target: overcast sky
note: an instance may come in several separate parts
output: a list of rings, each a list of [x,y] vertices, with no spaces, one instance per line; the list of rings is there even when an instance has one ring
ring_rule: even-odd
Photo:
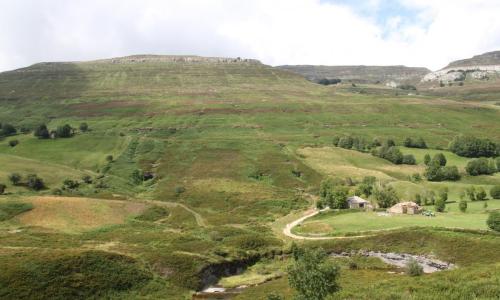
[[[25,0],[0,0],[0,71],[18,68],[42,61],[58,61],[83,60],[139,54],[162,54],[216,56],[255,58],[269,65],[298,64],[347,65],[351,64],[424,66],[434,70],[444,67],[450,61],[489,51],[500,50],[500,0],[254,0]]]

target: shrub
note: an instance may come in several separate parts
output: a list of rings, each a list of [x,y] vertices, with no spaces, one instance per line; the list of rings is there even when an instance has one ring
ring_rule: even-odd
[[[387,160],[395,164],[399,164],[403,163],[403,155],[399,149],[394,146],[389,146],[389,145],[394,143],[395,142],[390,143],[390,142],[381,147],[381,148],[372,152],[372,154],[379,157]]]
[[[351,149],[353,145],[353,138],[349,136],[345,137],[342,137],[339,141],[338,146],[342,148],[349,149]]]
[[[379,185],[375,186],[374,192],[373,194],[380,208],[387,208],[399,202],[399,198],[395,190],[392,186],[384,185]]]
[[[33,190],[37,191],[41,190],[45,188],[45,185],[42,179],[37,176],[36,174],[31,174],[27,176],[27,183],[26,183],[28,187],[29,188]]]
[[[338,136],[334,136],[336,137],[333,137],[332,144],[337,147],[339,144],[340,138]]]
[[[426,154],[424,157],[424,164],[428,166],[430,164],[431,160],[431,158],[429,154]]]
[[[460,175],[457,167],[455,166],[449,166],[443,167],[438,164],[431,163],[426,169],[424,175],[427,179],[429,181],[442,181],[446,180],[455,181],[460,179]]]
[[[288,269],[288,278],[290,286],[296,290],[298,295],[298,299],[306,299],[323,300],[329,295],[334,293],[340,289],[336,279],[339,277],[339,268],[328,261],[326,253],[320,249],[316,249],[314,250],[306,250],[303,255],[298,258]]]
[[[477,192],[476,195],[476,200],[481,201],[482,201],[486,200],[487,196],[486,191],[485,192],[484,188],[480,187]]]
[[[0,195],[4,193],[6,188],[6,185],[5,184],[1,184],[0,182]]]
[[[398,85],[397,88],[404,90],[411,90],[416,91],[417,89],[414,85],[406,84],[401,84],[403,85]]]
[[[144,180],[144,175],[142,170],[138,169],[137,169],[133,171],[131,175],[132,182],[137,185],[142,183]]]
[[[84,122],[80,124],[79,127],[80,131],[84,132],[88,131],[88,124]]]
[[[322,181],[320,187],[320,197],[323,204],[328,206],[333,209],[334,208],[340,209],[347,208],[347,197],[349,190],[344,184],[343,182],[336,181],[330,178],[326,178],[328,179]]]
[[[500,157],[498,157],[495,159],[497,170],[499,173],[500,171]],[[500,153],[500,150],[499,151]]]
[[[21,182],[22,178],[20,174],[16,173],[11,173],[8,177],[8,178],[13,185],[17,185]]]
[[[463,213],[465,213],[467,209],[467,201],[463,200],[462,199],[459,203],[459,210]]]
[[[178,186],[176,187],[175,188],[175,194],[178,196],[186,191],[186,189],[182,186]]]
[[[107,155],[106,157],[106,161],[109,162],[113,162],[113,155]]]
[[[406,264],[406,274],[410,276],[419,276],[423,274],[423,267],[413,258],[411,258]]]
[[[500,199],[500,185],[495,185],[497,186],[493,186],[490,191],[490,196],[494,199]]]
[[[467,173],[472,176],[485,175],[490,175],[496,172],[496,167],[494,161],[486,158],[480,158],[478,159],[472,160],[467,163],[466,168],[465,168]]]
[[[414,165],[416,164],[416,160],[414,156],[411,154],[406,154],[408,155],[404,155],[403,158],[402,163],[408,165]]]
[[[475,137],[467,136],[457,136],[450,142],[449,147],[450,151],[460,156],[467,157],[494,157],[498,154],[497,151],[497,145],[493,142],[488,139],[480,139]]]
[[[74,129],[68,124],[65,124],[65,125],[57,127],[56,132],[56,137],[61,138],[68,138],[72,137],[74,133]]]
[[[431,162],[431,164],[436,164],[442,166],[446,166],[447,162],[446,158],[443,153],[437,153],[433,158]]]
[[[34,136],[38,137],[40,139],[46,139],[50,138],[50,134],[46,125],[45,124],[41,124],[36,128],[34,132]]]
[[[82,181],[87,184],[91,184],[92,182],[92,177],[89,175],[86,175],[82,176]]]
[[[409,137],[405,139],[404,143],[403,143],[405,147],[414,148],[419,148],[423,149],[427,148],[426,142],[425,142],[423,138],[419,138],[416,140],[414,140],[410,137]]]
[[[14,147],[18,145],[19,143],[19,141],[17,140],[10,140],[8,143],[10,147]]]
[[[486,222],[489,228],[495,231],[500,232],[500,211],[498,210],[490,212],[489,216]]]
[[[419,205],[422,205],[422,196],[420,194],[416,194],[415,197],[415,203]]]
[[[79,186],[79,182],[75,180],[69,179],[65,179],[63,183],[64,187],[70,189],[77,189]]]
[[[476,187],[472,186],[467,188],[466,187],[465,192],[470,201],[476,201],[476,193],[475,188]]]
[[[2,124],[2,126],[0,132],[0,136],[7,136],[14,135],[18,132],[17,131],[13,125],[9,124],[5,123],[7,124]]]
[[[446,207],[445,200],[443,200],[440,196],[435,202],[435,208],[437,212],[444,212],[445,208]]]

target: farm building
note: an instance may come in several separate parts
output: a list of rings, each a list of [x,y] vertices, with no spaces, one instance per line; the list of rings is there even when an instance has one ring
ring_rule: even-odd
[[[414,202],[401,202],[396,204],[387,210],[389,213],[400,214],[417,214],[421,213],[422,209],[419,205]]]
[[[347,200],[349,208],[373,208],[370,202],[360,197],[356,196],[351,196],[353,197],[348,197]]]

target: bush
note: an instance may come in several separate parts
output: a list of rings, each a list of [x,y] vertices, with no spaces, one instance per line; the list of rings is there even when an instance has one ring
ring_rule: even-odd
[[[437,212],[444,212],[445,208],[446,207],[445,200],[443,200],[440,196],[435,202],[435,208]]]
[[[410,276],[419,276],[423,274],[423,268],[415,259],[411,258],[406,264],[406,274]]]
[[[88,131],[88,124],[84,122],[80,124],[79,127],[80,131],[84,132]]]
[[[2,126],[0,132],[0,136],[7,136],[14,135],[18,132],[17,131],[13,125],[9,124],[5,123],[7,124],[2,124]]]
[[[17,140],[10,140],[8,143],[10,147],[14,147],[18,145],[19,143],[19,141]]]
[[[416,164],[416,160],[414,156],[411,154],[406,154],[408,155],[404,155],[403,158],[402,163],[408,165],[414,165]]]
[[[384,185],[379,185],[375,187],[374,192],[373,194],[380,208],[387,208],[399,202],[399,198],[395,190],[392,186]]]
[[[347,149],[351,149],[353,145],[353,138],[349,136],[345,137],[340,138],[338,145],[339,147]]]
[[[467,163],[466,168],[465,168],[467,173],[472,176],[485,175],[490,175],[496,172],[497,170],[494,161],[486,158],[480,158],[478,159],[472,160]]]
[[[442,166],[446,166],[447,162],[446,158],[443,153],[437,153],[433,158],[431,162],[431,164],[436,164]]]
[[[113,155],[107,155],[106,157],[106,161],[109,162],[113,162],[114,158],[113,159]]]
[[[175,188],[175,194],[178,196],[186,191],[186,189],[182,186],[178,186],[176,187]]]
[[[490,191],[490,196],[494,199],[500,199],[500,185],[495,185],[497,186],[493,186]]]
[[[144,175],[142,170],[138,169],[137,169],[133,171],[131,175],[132,182],[137,185],[142,183],[144,180]]]
[[[45,124],[41,124],[36,128],[34,132],[34,136],[39,138],[40,139],[46,139],[50,138],[50,134],[46,125]]]
[[[68,124],[65,124],[65,125],[57,127],[56,132],[56,137],[59,138],[68,138],[72,137],[74,133],[74,129]]]
[[[435,164],[431,163],[427,168],[424,174],[428,181],[433,181],[435,182],[448,180],[452,181],[456,181],[460,179],[460,175],[457,167],[455,166],[449,166],[443,167],[438,164]]]
[[[423,149],[427,148],[426,142],[425,142],[423,138],[419,138],[416,140],[414,140],[410,137],[409,137],[405,139],[404,144],[405,147],[414,148],[419,148]]]
[[[89,175],[86,175],[82,176],[82,181],[87,184],[91,184],[92,182],[92,177]]]
[[[75,180],[69,179],[65,179],[63,183],[64,187],[68,189],[77,189],[79,186],[79,182]]]
[[[459,210],[463,213],[465,213],[467,209],[467,201],[463,200],[462,199],[459,203]]]
[[[326,85],[332,85],[337,84],[341,82],[341,79],[331,79],[323,78],[318,81],[319,84]]]
[[[22,178],[20,174],[16,173],[11,173],[8,177],[8,178],[13,185],[17,185],[21,182]]]
[[[328,206],[333,209],[333,208],[340,209],[347,208],[347,198],[349,190],[344,184],[343,182],[337,181],[330,178],[326,178],[328,179],[322,181],[320,187],[320,193],[321,203]]]
[[[40,178],[35,174],[31,174],[27,176],[27,187],[33,190],[37,191],[41,190],[45,188],[45,185],[42,179]]]
[[[478,192],[476,194],[476,200],[481,201],[482,201],[486,200],[487,196],[486,191],[485,192],[484,188],[480,187],[478,190]]]
[[[498,210],[490,212],[489,216],[486,222],[489,228],[495,231],[500,232],[500,211]]]
[[[450,142],[449,146],[449,150],[456,154],[460,156],[467,157],[494,157],[498,155],[497,150],[497,145],[493,142],[488,139],[480,139],[475,137],[467,136],[457,136]]]
[[[1,184],[0,182],[0,195],[4,193],[6,188],[6,185],[5,184]]]
[[[394,146],[388,146],[395,143],[393,142],[388,142],[379,149],[372,152],[372,154],[379,157],[387,160],[395,164],[401,164],[403,163],[403,159],[404,157],[400,150]]]
[[[415,91],[418,89],[413,85],[408,84],[404,84],[402,85],[398,85],[397,88],[404,90],[411,90]]]
[[[431,162],[431,158],[429,154],[425,154],[424,159],[424,164],[428,166],[429,166]]]

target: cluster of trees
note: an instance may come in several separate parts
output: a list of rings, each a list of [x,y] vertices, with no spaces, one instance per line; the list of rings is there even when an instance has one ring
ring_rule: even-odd
[[[470,201],[483,201],[487,199],[487,194],[483,187],[476,188],[475,186],[469,186],[471,187],[467,187],[461,194],[460,197],[463,201],[466,196]]]
[[[448,190],[449,189],[445,188],[440,191],[439,191],[437,195],[436,194],[433,190],[427,191],[426,190],[423,194],[417,193],[415,196],[415,202],[419,205],[434,205],[439,212],[442,209],[444,212],[444,206],[446,202],[448,199]],[[439,211],[438,209],[439,206]]]
[[[339,79],[330,79],[325,78],[318,80],[317,84],[328,85],[334,85],[339,83],[343,80]]]
[[[496,160],[486,158],[482,157],[484,158],[480,158],[472,160],[467,163],[466,168],[465,168],[467,173],[472,176],[485,175],[490,175],[500,171],[500,157],[496,158]]]
[[[67,124],[59,126],[54,130],[49,131],[49,130],[46,124],[41,124],[36,128],[34,132],[34,136],[38,137],[40,139],[48,139],[52,137],[55,138],[68,138],[72,137],[75,133],[76,129]],[[89,130],[88,123],[81,123],[79,126],[80,131],[85,132]]]
[[[366,141],[364,138],[354,137],[350,136],[346,136],[340,137],[337,136],[333,138],[333,145],[337,147],[342,147],[340,148],[355,150],[361,152],[365,152],[370,149],[377,146],[381,146],[377,139],[374,139],[371,143]]]
[[[467,157],[495,157],[500,155],[500,144],[497,144],[488,139],[482,139],[470,136],[457,136],[450,142],[449,146],[449,150],[456,154],[460,156]]]
[[[344,181],[336,179],[331,178],[327,178],[321,182],[319,194],[320,194],[320,200],[317,204],[318,208],[322,208],[327,206],[333,209],[342,209],[347,208],[347,197],[349,193],[349,188]]]
[[[0,123],[0,137],[5,137],[14,135],[17,133],[17,129],[12,125],[7,123]]]
[[[385,159],[395,164],[400,164],[415,165],[416,161],[415,157],[411,154],[404,155],[395,145],[394,140],[388,139],[390,140],[385,141],[381,147],[373,149],[372,151],[372,155]]]
[[[400,200],[394,188],[391,186],[379,183],[374,186],[373,193],[373,195],[377,203],[380,208],[387,208],[392,206],[400,201]]]
[[[421,138],[414,139],[410,137],[409,137],[405,139],[403,145],[406,147],[413,148],[417,148],[424,149],[428,148],[426,143],[424,139],[420,137]]]
[[[27,175],[24,182],[23,181],[23,176],[18,173],[13,173],[8,176],[8,177],[11,182],[14,186],[19,186],[23,185],[27,187],[32,190],[37,191],[41,190],[45,188],[45,184],[43,180],[35,174],[31,174]]]
[[[424,162],[427,166],[426,170],[424,174],[428,181],[446,181],[444,180],[456,181],[461,178],[458,168],[455,166],[446,166],[447,162],[446,158],[443,153],[438,153],[431,159],[429,154],[426,154],[424,158]]]

